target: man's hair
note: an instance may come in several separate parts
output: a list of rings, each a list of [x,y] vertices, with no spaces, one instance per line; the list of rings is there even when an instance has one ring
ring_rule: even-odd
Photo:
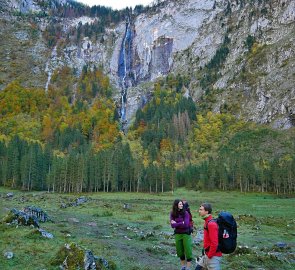
[[[208,211],[208,214],[211,214],[212,212],[212,207],[210,203],[202,203],[201,206],[203,206],[205,211]]]

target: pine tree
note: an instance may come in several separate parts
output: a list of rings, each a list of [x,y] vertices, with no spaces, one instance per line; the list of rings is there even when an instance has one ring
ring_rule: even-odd
[[[4,142],[0,140],[0,185],[2,185],[4,184],[6,179],[7,179],[7,148]]]
[[[22,145],[21,147],[22,141],[16,136],[9,142],[8,146],[7,155],[7,165],[8,163],[7,172],[7,176],[6,180],[4,184],[14,188],[19,187],[21,183],[20,178],[20,168],[21,150]]]

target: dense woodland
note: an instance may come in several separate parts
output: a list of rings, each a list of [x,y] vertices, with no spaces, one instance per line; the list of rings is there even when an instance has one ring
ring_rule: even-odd
[[[214,189],[285,193],[293,193],[295,189],[294,183],[295,171],[295,129],[281,131],[239,119],[227,112],[215,114],[204,108],[183,95],[184,88],[189,84],[189,78],[181,75],[170,75],[157,81],[154,85],[153,97],[142,109],[138,110],[134,120],[126,135],[122,134],[117,114],[118,109],[112,98],[113,91],[108,78],[100,69],[89,70],[86,66],[79,78],[75,77],[73,70],[65,67],[52,75],[52,82],[47,93],[42,89],[26,89],[17,82],[13,82],[0,92],[0,185],[26,190],[46,190],[59,192],[132,191],[156,192],[173,191],[176,187],[185,186],[189,188],[210,190]]]

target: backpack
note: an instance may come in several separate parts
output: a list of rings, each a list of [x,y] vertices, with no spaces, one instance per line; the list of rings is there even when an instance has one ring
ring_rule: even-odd
[[[220,212],[217,218],[209,221],[210,222],[212,221],[217,223],[218,225],[218,251],[220,251],[225,254],[229,254],[234,252],[236,248],[237,244],[237,225],[235,220],[231,213],[227,212]],[[208,227],[204,228],[208,230]]]
[[[191,211],[190,210],[189,205],[187,201],[184,201],[184,207],[185,211],[189,214],[189,234],[193,233],[194,227],[194,223],[192,217]]]

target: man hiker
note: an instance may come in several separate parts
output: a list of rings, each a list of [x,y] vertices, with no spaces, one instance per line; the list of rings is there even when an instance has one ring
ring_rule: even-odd
[[[221,270],[220,264],[222,253],[218,249],[218,226],[216,222],[212,221],[212,208],[211,204],[207,203],[202,203],[199,208],[199,215],[204,221],[204,236],[203,251],[203,255],[197,263],[195,270]]]

